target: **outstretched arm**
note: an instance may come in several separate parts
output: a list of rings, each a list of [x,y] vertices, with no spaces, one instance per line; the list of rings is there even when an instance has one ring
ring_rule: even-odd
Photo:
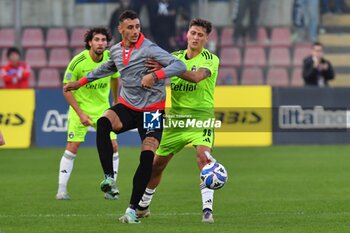
[[[113,60],[110,57],[110,59],[101,65],[97,68],[90,72],[84,77],[83,77],[77,81],[71,82],[68,83],[64,85],[64,90],[65,92],[78,89],[82,86],[86,84],[95,80],[109,76],[117,72],[118,71]]]

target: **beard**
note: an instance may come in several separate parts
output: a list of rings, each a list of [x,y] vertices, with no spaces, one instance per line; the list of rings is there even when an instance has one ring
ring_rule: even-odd
[[[96,49],[95,48],[94,53],[99,56],[103,54],[104,50],[102,49]]]

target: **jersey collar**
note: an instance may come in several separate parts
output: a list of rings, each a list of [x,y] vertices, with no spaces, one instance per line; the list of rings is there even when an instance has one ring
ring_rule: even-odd
[[[133,45],[130,47],[134,47],[138,49],[139,49],[142,44],[143,43],[145,38],[143,34],[143,33],[140,32],[139,38],[138,38],[137,42]],[[122,40],[121,45],[123,48],[124,46],[124,44]]]

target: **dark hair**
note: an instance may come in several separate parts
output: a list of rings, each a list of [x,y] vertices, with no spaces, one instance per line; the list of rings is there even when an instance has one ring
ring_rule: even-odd
[[[12,53],[17,53],[18,55],[22,55],[21,54],[18,48],[14,47],[10,47],[7,51],[6,55],[8,59]]]
[[[107,40],[107,42],[109,42],[113,39],[112,38],[111,34],[107,28],[103,27],[94,27],[96,28],[92,28],[87,31],[84,37],[85,47],[85,48],[89,50],[92,47],[89,45],[89,41],[91,41],[96,34],[101,34],[106,36]]]
[[[320,42],[314,42],[312,46],[313,47],[318,46],[323,47],[323,44]]]
[[[192,20],[191,21],[189,25],[189,28],[193,26],[198,26],[202,27],[206,29],[206,33],[209,35],[210,34],[212,30],[212,26],[211,22],[208,21],[203,19],[197,18],[196,18]]]
[[[139,18],[136,12],[131,10],[126,10],[122,12],[119,17],[119,21],[120,23],[127,19],[132,19],[130,20],[137,19]]]

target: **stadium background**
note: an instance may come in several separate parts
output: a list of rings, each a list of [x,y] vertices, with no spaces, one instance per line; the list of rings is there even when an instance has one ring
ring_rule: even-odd
[[[230,177],[227,186],[216,193],[215,215],[217,221],[212,227],[199,224],[200,216],[196,182],[198,178],[192,149],[187,148],[176,157],[170,166],[153,206],[154,218],[142,221],[143,228],[129,228],[116,223],[116,215],[121,214],[128,201],[133,169],[136,165],[139,141],[132,132],[119,136],[121,163],[119,184],[122,194],[121,202],[110,204],[103,200],[97,186],[102,176],[94,145],[94,133],[90,134],[79,158],[70,183],[73,200],[69,203],[57,203],[54,198],[59,160],[64,149],[67,106],[62,95],[61,84],[62,74],[72,56],[83,47],[82,36],[88,27],[107,25],[111,14],[118,4],[112,1],[95,1],[96,3],[79,3],[73,0],[0,0],[0,64],[4,64],[6,48],[15,45],[21,48],[24,59],[33,67],[30,90],[0,90],[0,128],[8,144],[0,149],[0,232],[101,232],[101,229],[134,232],[169,232],[169,228],[176,232],[349,232],[348,217],[350,213],[349,184],[349,170],[350,136],[347,131],[350,77],[350,44],[350,15],[346,13],[339,15],[322,15],[320,41],[325,45],[326,55],[335,67],[336,79],[330,83],[331,88],[304,88],[301,76],[301,59],[310,53],[310,43],[293,43],[292,0],[264,0],[260,8],[258,43],[239,46],[232,44],[232,27],[233,1],[217,0],[203,0],[193,1],[192,8],[193,16],[205,17],[214,23],[215,28],[210,38],[210,46],[221,59],[216,97],[217,112],[223,112],[228,132],[217,132],[214,156],[227,167]],[[143,27],[147,33],[149,23],[144,8],[141,12]],[[317,121],[319,115],[329,118],[321,122]],[[304,114],[305,118],[295,118],[296,114]],[[179,201],[169,203],[169,198],[175,198]],[[230,114],[237,116],[233,121]]]

